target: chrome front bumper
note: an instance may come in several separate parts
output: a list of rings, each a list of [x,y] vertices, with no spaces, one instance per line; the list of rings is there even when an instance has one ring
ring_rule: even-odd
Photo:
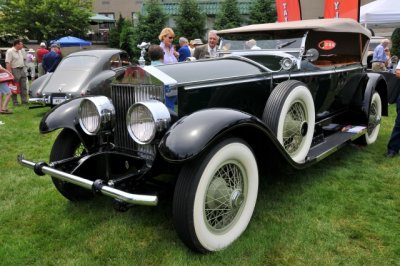
[[[23,155],[18,155],[17,160],[21,165],[29,168],[34,170],[37,175],[42,175],[47,174],[59,179],[76,185],[86,189],[95,191],[102,194],[124,202],[130,204],[142,205],[151,206],[156,206],[158,202],[158,197],[153,195],[143,195],[128,193],[100,183],[82,178],[78,176],[66,173],[62,171],[53,168],[44,163],[35,163],[24,159]]]
[[[42,105],[44,106],[48,104],[49,104],[49,99],[44,97],[40,98],[30,98],[29,101],[30,104]]]

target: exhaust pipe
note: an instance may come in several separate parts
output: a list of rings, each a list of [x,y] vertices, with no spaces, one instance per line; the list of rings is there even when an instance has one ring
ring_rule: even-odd
[[[18,163],[24,166],[34,170],[37,175],[42,175],[47,174],[64,181],[68,182],[86,189],[95,191],[96,192],[130,204],[152,206],[156,206],[158,202],[158,197],[153,195],[144,195],[128,193],[103,184],[101,182],[88,180],[81,177],[64,172],[50,167],[44,162],[35,163],[31,161],[25,160],[22,154],[17,157]]]

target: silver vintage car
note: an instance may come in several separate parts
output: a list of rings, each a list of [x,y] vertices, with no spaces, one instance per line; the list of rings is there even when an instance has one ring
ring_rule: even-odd
[[[123,74],[126,68],[131,64],[130,59],[128,54],[122,50],[116,49],[101,49],[97,50],[86,50],[72,53],[67,56],[61,61],[54,73],[48,73],[34,81],[30,88],[30,103],[35,104],[51,106],[57,105],[69,99],[89,95],[103,95],[110,87],[111,81],[117,76]]]

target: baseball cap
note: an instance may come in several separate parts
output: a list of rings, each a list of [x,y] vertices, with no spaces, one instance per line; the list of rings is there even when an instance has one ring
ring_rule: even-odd
[[[46,46],[45,42],[41,42],[40,45],[42,47],[46,47]]]

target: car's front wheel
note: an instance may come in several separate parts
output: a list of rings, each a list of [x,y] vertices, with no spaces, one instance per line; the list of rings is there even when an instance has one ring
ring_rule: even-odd
[[[77,135],[73,131],[69,129],[63,129],[58,136],[55,141],[52,148],[50,156],[50,162],[58,161],[61,160],[82,155],[85,151],[84,147],[81,141]],[[75,185],[61,180],[54,177],[52,177],[52,181],[57,189],[63,196],[72,201],[78,201],[91,199],[93,197],[93,193],[89,190],[87,190]],[[73,167],[64,166],[59,169],[70,174],[73,170]]]
[[[298,163],[303,163],[305,160],[311,146],[314,132],[315,122],[315,111],[314,102],[311,93],[304,83],[294,80],[289,80],[281,83],[276,86],[272,92],[266,104],[263,115],[263,120],[276,135],[278,140],[293,160]]]
[[[184,243],[193,250],[205,253],[219,250],[228,246],[243,233],[250,221],[256,203],[258,188],[258,170],[256,160],[252,151],[244,141],[234,138],[230,138],[216,145],[209,153],[205,154],[198,159],[184,166],[179,175],[175,189],[173,203],[173,219],[178,234]]]

